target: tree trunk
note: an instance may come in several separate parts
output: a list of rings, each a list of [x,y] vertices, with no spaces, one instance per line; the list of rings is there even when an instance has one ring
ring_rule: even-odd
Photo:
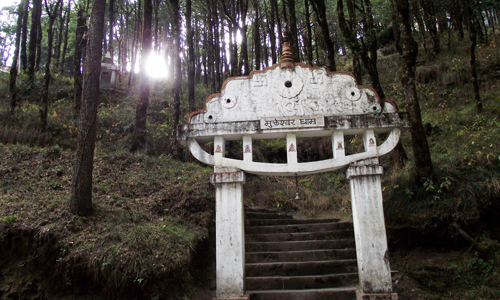
[[[61,46],[63,37],[64,21],[66,18],[66,10],[64,10],[64,16],[63,13],[63,2],[61,2],[59,14],[59,27],[58,34],[55,46],[54,47],[54,58],[53,56],[55,63],[55,72],[57,73],[59,70],[58,65],[59,67],[59,63],[61,52]]]
[[[419,4],[417,1],[412,1],[411,4],[411,8],[412,10],[419,28],[419,32],[421,32],[421,37],[422,41],[421,42],[423,47],[426,54],[428,53],[426,40],[425,29],[425,23],[420,13],[420,9]]]
[[[364,36],[361,40],[363,48],[365,62],[365,66],[371,79],[373,88],[375,89],[381,99],[385,99],[385,94],[381,85],[379,76],[378,72],[377,63],[378,58],[377,53],[377,44],[376,31],[371,8],[371,4],[369,0],[364,0],[364,13],[362,22],[364,26]]]
[[[29,0],[26,0],[25,3],[23,10],[22,32],[21,41],[21,48],[20,57],[21,67],[21,71],[25,72],[27,69],[27,39],[28,29],[27,31],[28,25],[28,16]]]
[[[420,108],[417,95],[415,80],[416,62],[418,51],[418,47],[412,36],[409,14],[409,5],[408,0],[396,0],[396,6],[398,13],[401,30],[401,39],[403,51],[402,58],[402,76],[401,81],[403,88],[404,96],[410,118],[411,127],[410,130],[415,163],[417,171],[417,181],[421,182],[426,179],[431,177],[433,169],[428,143],[422,123]]]
[[[114,32],[115,19],[114,14],[114,0],[109,0],[109,44],[108,46],[112,62],[114,61],[114,50],[113,46]]]
[[[336,71],[335,54],[335,49],[334,44],[329,34],[328,21],[326,17],[326,8],[324,0],[311,0],[311,3],[316,15],[322,32],[326,47],[327,51],[327,67],[328,71]]]
[[[177,158],[178,156],[177,130],[178,124],[179,126],[180,109],[181,79],[182,80],[180,52],[180,29],[179,0],[169,0],[172,6],[173,14],[172,30],[173,42],[173,52],[174,74],[174,81],[172,89],[173,97],[173,104],[174,112],[173,110],[172,128],[171,141],[172,155]]]
[[[77,14],[77,22],[75,42],[75,49],[73,63],[74,90],[74,99],[75,109],[79,111],[82,97],[82,72],[81,68],[84,49],[86,46],[86,41],[87,39],[83,37],[87,31],[86,21],[86,15],[84,5],[80,4],[77,4],[78,9]]]
[[[194,34],[195,56],[195,69],[194,67],[195,73],[195,83],[198,84],[201,82],[201,75],[202,67],[200,61],[201,52],[200,49],[200,32],[198,28],[198,14],[195,14],[194,29],[195,36]]]
[[[136,110],[136,118],[133,141],[132,142],[131,151],[134,152],[145,148],[146,144],[146,131],[147,111],[149,104],[150,78],[147,73],[146,62],[151,54],[152,42],[152,21],[153,9],[151,0],[144,0],[143,3],[144,19],[143,17],[142,38],[141,67],[141,80],[139,101]]]
[[[289,28],[289,35],[288,33],[291,49],[292,47],[292,54],[295,61],[300,62],[300,54],[298,41],[297,22],[295,4],[295,0],[288,0],[289,20],[290,21]]]
[[[276,64],[277,62],[278,53],[276,45],[275,23],[276,25],[275,12],[276,0],[271,0],[270,7],[269,19],[270,21],[268,24],[269,37],[270,41],[271,49],[271,54],[272,64]],[[266,45],[264,42],[264,46]],[[281,43],[281,38],[280,41]]]
[[[224,36],[224,29],[223,24],[219,21],[219,17],[217,12],[217,8],[212,10],[213,18],[213,25],[214,41],[218,41],[212,44],[214,48],[214,59],[215,63],[214,68],[214,82],[216,87],[216,91],[219,91],[221,88],[223,83],[222,76],[222,72],[221,55],[224,59],[225,50],[222,51],[224,53],[221,53],[221,48],[219,41],[220,41],[220,35]]]
[[[42,131],[46,131],[47,123],[48,107],[48,103],[49,87],[51,79],[51,71],[50,67],[52,57],[53,39],[53,25],[57,17],[59,7],[61,4],[61,0],[58,0],[54,6],[54,4],[48,5],[46,0],[45,1],[45,6],[47,14],[49,19],[49,23],[47,31],[48,35],[47,50],[47,57],[45,67],[44,82],[44,86],[42,94],[42,106],[39,111],[40,112],[41,128]]]
[[[69,26],[70,18],[71,0],[69,0],[68,3],[66,10],[66,21],[64,37],[63,48],[59,64],[60,73],[64,75],[64,70],[66,54],[67,50],[68,40]]]
[[[433,49],[433,52],[437,54],[440,52],[440,42],[436,22],[437,24],[435,6],[433,0],[420,0],[421,7],[423,8],[424,16],[424,21],[428,31],[431,37]]]
[[[463,9],[460,4],[460,0],[453,0],[453,8],[451,11],[452,15],[451,16],[452,25],[453,23],[456,30],[457,32],[458,30],[458,39],[459,41],[463,41],[465,34],[464,35],[463,20]]]
[[[271,15],[273,15],[277,18],[273,19],[273,23],[274,21],[276,22],[272,24],[277,24],[278,26],[278,37],[279,43],[278,48],[278,52],[281,53],[279,50],[280,48],[283,44],[283,34],[282,25],[281,21],[278,7],[277,0],[270,0],[271,11]],[[273,29],[274,32],[274,26],[272,29]]]
[[[195,64],[194,41],[194,34],[192,26],[192,0],[186,0],[186,21],[187,41],[188,49],[187,70],[188,92],[188,97],[189,111],[192,112],[196,110],[195,105]]]
[[[38,32],[38,25],[41,14],[41,4],[42,0],[33,0],[33,7],[31,11],[31,19],[30,38],[28,48],[28,76],[30,81],[34,80],[36,66],[37,46],[37,41],[39,33]]]
[[[255,58],[255,70],[260,70],[261,66],[261,52],[260,29],[259,2],[258,0],[253,0],[253,4],[255,13],[255,19],[253,25],[253,39]]]
[[[137,57],[136,49],[140,48],[137,45],[138,41],[140,37],[140,32],[142,27],[141,16],[141,0],[138,0],[136,4],[137,5],[136,14],[136,27],[133,35],[134,37],[132,44],[132,59],[131,72],[129,72],[128,83],[128,87],[131,87],[131,82],[132,74],[133,76]]]
[[[394,44],[397,50],[400,55],[402,54],[402,49],[400,43],[400,32],[399,25],[397,21],[397,16],[395,10],[394,12],[395,8],[394,0],[391,0],[391,26],[393,31],[395,42],[394,40]]]
[[[41,4],[38,10],[40,11],[36,14],[41,17],[37,17],[37,28],[36,49],[35,70],[37,73],[40,69],[42,51],[41,49],[42,47],[42,41],[43,33],[41,24],[42,6]]]
[[[344,5],[343,0],[337,0],[337,12],[339,20],[339,26],[343,34],[345,41],[350,49],[352,53],[353,57],[353,72],[358,84],[362,84],[362,71],[360,59],[361,46],[360,46],[356,36],[356,33],[352,27],[353,19],[352,13],[352,9],[347,11],[350,11],[350,22],[348,23],[345,17],[344,10]],[[315,0],[311,0],[313,4]],[[356,23],[355,19],[353,23]]]
[[[98,100],[99,96],[99,87],[100,69],[102,54],[102,46],[104,23],[106,4],[106,0],[93,0],[88,37],[88,48],[86,52],[85,67],[83,86],[82,106],[78,131],[78,141],[72,181],[72,192],[70,202],[70,211],[74,214],[82,216],[89,216],[92,212],[92,175],[95,144]]]
[[[309,4],[309,0],[304,0],[305,14],[305,20],[306,24],[307,36],[305,40],[305,46],[306,60],[309,65],[313,65],[313,59],[312,38],[312,28],[310,18]]]
[[[24,12],[25,8],[28,4],[28,0],[22,0],[18,7],[18,14],[16,30],[15,37],[15,50],[10,72],[9,88],[10,98],[11,113],[13,113],[16,105],[17,91],[16,83],[17,79],[18,71],[18,65],[21,35],[21,29],[23,21],[23,17],[27,17]]]
[[[211,16],[207,18],[207,23],[208,31],[206,39],[208,47],[206,53],[207,58],[206,61],[206,68],[208,72],[205,75],[210,86],[211,93],[215,93],[217,89],[216,86],[215,73],[215,69],[214,63],[215,59],[215,55],[217,55],[220,53],[215,53],[215,44],[214,40],[215,22],[213,19],[213,14],[211,10],[209,15]],[[215,6],[211,9],[215,11]]]
[[[478,80],[477,71],[476,61],[475,50],[477,43],[477,33],[478,25],[474,13],[476,9],[475,5],[476,5],[475,1],[468,0],[466,6],[467,4],[467,17],[469,28],[470,45],[469,50],[471,71],[474,96],[476,103],[477,112],[482,114],[483,108],[482,101],[480,97]]]

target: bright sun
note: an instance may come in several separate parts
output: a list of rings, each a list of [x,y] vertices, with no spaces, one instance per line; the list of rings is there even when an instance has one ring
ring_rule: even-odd
[[[164,58],[155,54],[151,54],[147,60],[146,65],[146,69],[148,73],[148,75],[152,77],[153,78],[166,78],[168,75],[167,67]]]

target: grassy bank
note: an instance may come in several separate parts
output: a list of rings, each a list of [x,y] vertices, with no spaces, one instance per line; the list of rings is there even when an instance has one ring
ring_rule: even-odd
[[[165,156],[155,157],[142,154],[132,155],[128,153],[106,152],[98,147],[95,161],[94,180],[94,214],[87,218],[72,215],[68,210],[72,169],[73,153],[56,146],[45,148],[0,145],[0,183],[0,244],[0,261],[2,298],[12,293],[26,296],[33,293],[42,298],[54,299],[67,293],[95,298],[116,298],[127,297],[141,299],[169,294],[176,299],[188,296],[193,284],[193,276],[199,276],[209,250],[208,238],[213,219],[213,190],[207,179],[211,169],[188,163],[184,164]]]

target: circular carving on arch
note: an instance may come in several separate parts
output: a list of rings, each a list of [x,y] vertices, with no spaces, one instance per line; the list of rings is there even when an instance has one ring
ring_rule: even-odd
[[[361,96],[361,92],[358,88],[354,87],[351,87],[346,89],[345,94],[348,100],[355,101],[359,100]]]
[[[207,123],[212,123],[216,122],[217,118],[217,115],[215,113],[211,112],[207,112],[209,111],[205,112],[204,117],[204,121]]]
[[[303,89],[304,83],[302,79],[299,75],[294,72],[286,72],[279,77],[275,82],[275,87],[279,95],[283,97],[288,99],[296,97]]]
[[[226,97],[221,97],[220,100],[222,106],[227,109],[231,109],[232,108],[236,105],[237,101],[237,97],[235,96],[224,96]]]

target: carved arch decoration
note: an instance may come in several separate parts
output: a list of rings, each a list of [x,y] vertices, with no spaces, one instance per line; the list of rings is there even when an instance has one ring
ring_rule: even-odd
[[[253,71],[250,75],[230,78],[225,81],[220,93],[210,95],[206,101],[205,108],[190,114],[186,125],[179,128],[179,139],[189,146],[191,153],[199,160],[208,165],[237,168],[249,173],[265,175],[280,175],[287,176],[313,174],[342,168],[356,161],[378,157],[391,151],[399,141],[401,127],[408,127],[408,116],[404,113],[399,113],[395,103],[387,99],[381,100],[375,90],[370,87],[358,85],[353,75],[345,72],[327,72],[323,67],[312,67],[300,62],[281,62],[259,71]],[[251,140],[258,139],[285,138],[290,133],[296,137],[331,136],[334,158],[325,160],[299,163],[292,160],[285,164],[254,162],[250,159],[239,160],[217,155],[215,148],[213,155],[203,150],[199,142],[215,141],[215,137],[221,137],[221,142],[246,138],[250,143],[245,143],[243,152],[251,152]],[[342,151],[335,151],[343,142],[344,135],[365,134],[368,130],[371,134],[363,152],[347,155]],[[391,133],[382,145],[376,146],[375,135],[379,133]],[[225,145],[218,144],[220,150]]]

